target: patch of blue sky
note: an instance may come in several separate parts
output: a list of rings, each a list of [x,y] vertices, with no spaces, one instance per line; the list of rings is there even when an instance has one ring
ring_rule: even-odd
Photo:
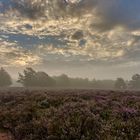
[[[28,49],[26,48],[30,49],[35,46],[41,45],[45,45],[43,44],[48,45],[46,44],[50,45],[51,44],[55,46],[56,47],[62,46],[62,47],[66,45],[67,43],[68,42],[64,40],[60,40],[62,39],[58,36],[54,36],[48,35],[40,37],[36,36],[33,36],[21,34],[12,34],[0,33],[0,37],[4,40],[6,41],[8,40],[10,42],[16,42],[21,46],[23,46],[21,47]]]

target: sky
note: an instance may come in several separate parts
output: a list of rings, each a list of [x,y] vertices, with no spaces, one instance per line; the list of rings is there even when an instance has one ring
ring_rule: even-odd
[[[22,71],[26,67],[32,67],[38,70],[44,71],[51,75],[58,75],[64,73],[72,77],[84,77],[100,79],[114,79],[118,77],[122,77],[129,80],[133,74],[140,73],[140,7],[139,9],[140,0],[0,0],[0,66],[6,68],[15,78],[18,72]]]

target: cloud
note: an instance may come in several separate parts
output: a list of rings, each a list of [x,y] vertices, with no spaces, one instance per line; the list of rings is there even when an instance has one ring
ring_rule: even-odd
[[[97,24],[98,27],[105,29],[111,29],[117,26],[121,26],[126,28],[130,30],[135,30],[140,28],[140,18],[139,14],[140,10],[138,4],[139,6],[140,2],[139,0],[130,1],[132,0],[105,0],[107,1],[102,0],[98,0],[97,9],[96,11],[98,16],[100,17],[100,24]]]
[[[70,17],[72,18],[76,17],[79,18],[83,18],[84,15],[90,15],[90,17],[91,25],[92,28],[98,28],[102,30],[109,30],[114,28],[117,26],[121,26],[131,30],[135,30],[140,28],[140,20],[139,11],[140,13],[139,4],[140,4],[139,0],[133,0],[135,1],[129,0],[105,0],[107,1],[101,0],[13,0],[13,3],[11,7],[19,13],[22,17],[26,17],[32,19],[38,19],[43,18],[43,20],[47,20],[54,19],[58,20]],[[96,23],[94,20],[95,16],[97,18]]]
[[[77,40],[79,40],[83,38],[84,36],[82,31],[77,31],[72,35],[72,39]]]
[[[3,66],[8,67],[13,66],[17,67],[22,66],[35,65],[41,63],[41,59],[36,55],[32,53],[28,50],[26,50],[20,47],[18,47],[16,43],[13,43],[0,39],[0,65]]]
[[[33,0],[13,0],[13,4],[12,6],[13,10],[14,10],[18,11],[21,15],[32,19],[37,19],[41,17],[45,17],[46,19],[55,18],[55,19],[62,18],[69,16],[79,15],[80,14],[84,11],[82,2],[80,1],[76,1],[58,0],[37,0],[39,1]]]
[[[51,63],[55,65],[58,61],[58,65],[63,65],[70,64],[74,66],[81,64],[100,65],[107,66],[112,65],[116,66],[121,65],[121,66],[129,63],[131,65],[140,60],[139,55],[139,47],[140,43],[139,39],[140,33],[140,18],[139,14],[140,10],[139,8],[140,2],[139,0],[73,0],[12,0],[6,5],[6,1],[3,0],[0,6],[5,7],[5,11],[0,13],[0,38],[3,45],[0,46],[1,50],[4,50],[4,53],[1,52],[1,63],[2,63],[8,66],[9,64],[18,66],[29,65],[40,65],[44,66],[44,63]],[[13,51],[15,48],[15,52]]]

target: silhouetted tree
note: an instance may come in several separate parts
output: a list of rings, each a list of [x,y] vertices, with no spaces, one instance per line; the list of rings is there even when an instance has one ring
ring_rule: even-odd
[[[63,74],[59,76],[54,76],[53,79],[55,79],[56,83],[56,86],[61,87],[71,87],[86,88],[91,88],[106,89],[110,89],[114,88],[114,85],[115,81],[113,80],[95,80],[97,79],[90,80],[87,78],[72,78],[67,76],[66,74]]]
[[[19,73],[19,77],[17,82],[22,84],[24,86],[35,86],[36,78],[35,80],[36,76],[36,73],[33,69],[29,67],[30,68],[26,68],[23,72],[23,74]]]
[[[70,84],[72,87],[84,87],[82,88],[87,87],[91,87],[92,85],[91,80],[90,82],[88,78],[69,78]]]
[[[12,80],[10,75],[8,73],[4,68],[1,68],[0,71],[0,87],[6,87],[11,85],[12,84]]]
[[[70,81],[69,77],[65,74],[63,74],[59,76],[55,76],[54,78],[56,82],[56,85],[59,86],[65,87],[70,86]]]
[[[40,87],[53,86],[55,82],[49,75],[44,72],[37,72],[31,68],[26,68],[23,72],[23,74],[19,73],[19,77],[17,82],[21,83],[23,86],[30,87]]]
[[[123,78],[117,78],[116,82],[115,83],[115,88],[118,89],[125,89],[126,88],[126,84]]]
[[[140,75],[138,74],[136,74],[132,76],[132,79],[129,84],[131,88],[135,89],[139,89],[140,87]]]
[[[55,80],[49,76],[49,75],[44,72],[37,72],[36,75],[36,79],[37,85],[42,86],[40,87],[50,86],[54,86],[55,84]]]
[[[113,89],[114,87],[114,85],[115,81],[113,80],[98,80],[94,79],[90,82],[92,82],[92,86],[93,88],[102,89]]]

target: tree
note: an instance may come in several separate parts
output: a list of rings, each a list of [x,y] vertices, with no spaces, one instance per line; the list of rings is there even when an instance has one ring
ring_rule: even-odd
[[[132,76],[132,79],[129,84],[131,88],[135,89],[139,89],[140,87],[140,75],[138,74],[136,74]]]
[[[23,72],[23,74],[19,73],[19,77],[17,82],[21,83],[23,86],[28,87],[41,87],[52,86],[56,83],[55,82],[49,75],[44,72],[37,72],[31,68],[29,67],[30,68],[26,68]]]
[[[36,78],[36,71],[35,71],[31,68],[30,67],[26,68],[23,72],[23,74],[19,73],[19,77],[17,82],[22,84],[22,85],[26,87],[27,85],[27,87],[30,86],[28,87],[32,86],[30,87],[35,86]]]
[[[90,82],[92,82],[92,86],[93,88],[102,89],[113,89],[114,87],[114,85],[115,81],[113,80],[108,80],[110,79],[106,80],[98,80],[94,79]]]
[[[58,87],[59,86],[65,87],[70,86],[70,79],[66,74],[62,74],[62,75],[54,77],[54,78]]]
[[[126,84],[123,78],[117,78],[117,80],[115,82],[115,88],[118,89],[125,89],[126,88]]]
[[[8,73],[4,68],[1,68],[0,71],[0,87],[6,87],[11,85],[12,84],[12,80],[10,75]]]
[[[36,75],[36,79],[37,85],[41,87],[50,86],[54,86],[55,84],[55,80],[49,76],[49,75],[44,72],[37,72]]]

